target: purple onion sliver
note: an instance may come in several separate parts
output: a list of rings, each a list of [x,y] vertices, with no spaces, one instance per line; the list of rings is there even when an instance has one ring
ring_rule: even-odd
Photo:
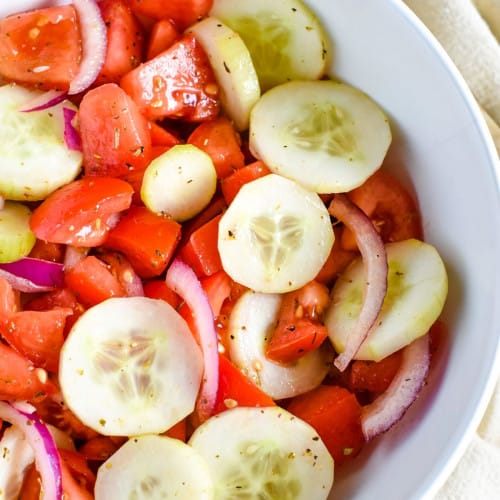
[[[28,112],[41,111],[52,107],[64,101],[67,97],[67,92],[54,90],[51,90],[46,92],[32,101],[28,102],[29,108],[21,109],[21,112]]]
[[[80,151],[82,150],[81,139],[79,134],[77,130],[73,124],[73,120],[76,114],[76,110],[66,107],[63,108],[64,124],[64,138],[66,146],[71,150]]]
[[[62,287],[64,278],[63,273],[64,266],[60,263],[39,259],[29,257],[25,257],[13,262],[0,264],[0,269],[9,273],[19,278],[32,282],[34,286],[42,287],[50,289],[58,288]]]

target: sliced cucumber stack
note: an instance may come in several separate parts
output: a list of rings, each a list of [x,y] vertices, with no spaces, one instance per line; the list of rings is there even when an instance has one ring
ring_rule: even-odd
[[[181,441],[164,436],[152,435],[147,435],[132,438],[99,467],[97,474],[95,486],[95,500],[126,499],[143,500],[176,498],[180,499],[209,500],[214,499],[214,491],[213,482],[207,465],[202,457],[195,449]]]
[[[221,219],[219,224],[218,247],[224,269],[234,280],[256,291],[270,293],[280,293],[297,289],[314,279],[327,259],[334,241],[334,235],[330,218],[325,206],[318,195],[305,189],[295,182],[278,175],[271,174],[245,184],[238,193]]]
[[[272,361],[267,358],[265,353],[267,341],[271,336],[275,327],[281,302],[281,296],[277,294],[268,294],[247,292],[240,297],[231,314],[228,331],[230,359],[239,367],[241,371],[268,395],[277,400],[293,397],[313,389],[321,383],[329,369],[328,353],[322,348],[313,351],[291,364],[283,365]]]
[[[0,211],[0,263],[4,263],[13,262],[28,255],[36,242],[36,238],[30,227],[29,222],[31,214],[31,210],[26,206],[18,202],[6,201]]]
[[[238,34],[215,17],[208,17],[189,28],[195,35],[207,54],[221,90],[221,103],[226,114],[234,123],[238,130],[243,131],[248,129],[250,110],[260,97],[260,87],[259,82],[250,53],[242,39]]]
[[[435,248],[429,244],[415,239],[411,239],[398,242],[388,243],[386,247],[389,268],[388,273],[388,290],[378,320],[354,358],[378,361],[407,345],[417,338],[427,333],[442,311],[446,299],[448,288],[447,274],[443,261]],[[336,282],[333,288],[331,304],[326,314],[325,321],[331,341],[338,352],[343,351],[347,335],[353,328],[361,308],[364,283],[364,273],[361,259],[356,259],[346,270]]]
[[[77,109],[68,100],[44,110],[24,112],[20,111],[42,93],[13,84],[0,86],[0,196],[6,199],[31,201],[44,199],[57,188],[73,180],[79,173],[82,163],[82,152],[68,149],[64,139],[65,122],[63,108]]]
[[[250,117],[250,147],[254,155],[265,162],[272,171],[294,180],[311,190],[320,193],[345,192],[359,186],[380,167],[391,142],[391,132],[388,119],[380,107],[369,97],[359,90],[348,85],[327,80],[303,82],[289,82],[276,87],[265,93],[253,108]]]
[[[280,500],[322,500],[328,497],[333,483],[334,475],[334,465],[333,460],[326,447],[314,429],[307,423],[278,407],[258,408],[237,407],[219,414],[211,418],[195,430],[189,443],[206,461],[211,472],[215,487],[215,498],[220,500],[257,499]]]
[[[319,78],[324,74],[328,51],[328,41],[321,25],[309,8],[300,0],[214,0],[210,14],[221,20],[240,35],[250,52],[263,91],[281,83],[292,80],[306,80]]]
[[[80,317],[71,330],[61,352],[59,378],[65,402],[84,424],[105,435],[135,436],[144,434],[164,432],[193,411],[200,385],[203,368],[201,352],[183,318],[165,301],[139,297],[109,299],[89,309]]]
[[[146,169],[143,178],[141,190],[141,199],[150,210],[156,213],[160,213],[180,222],[187,220],[199,213],[210,201],[216,190],[217,176],[213,162],[209,155],[194,145],[188,144],[174,146],[153,160]]]

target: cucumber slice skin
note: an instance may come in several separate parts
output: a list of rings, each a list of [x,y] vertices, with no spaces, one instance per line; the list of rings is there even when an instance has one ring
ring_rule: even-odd
[[[153,160],[145,170],[141,190],[141,198],[146,206],[153,212],[163,214],[179,222],[184,221],[194,216],[206,207],[214,195],[217,185],[217,174],[212,160],[209,155],[194,145],[188,144],[174,146]]]
[[[432,325],[438,318],[444,306],[448,291],[448,282],[446,269],[442,260],[436,249],[430,244],[414,239],[386,244],[389,269],[387,294],[377,324],[371,331],[357,353],[355,359],[378,361],[407,345],[417,338],[426,334]],[[329,332],[329,337],[338,352],[342,352],[346,337],[355,322],[361,307],[363,288],[363,263],[359,258],[351,263],[333,287],[331,304],[325,316],[325,323]]]
[[[316,81],[295,81],[280,85],[263,94],[252,110],[250,120],[249,145],[254,156],[264,161],[271,171],[293,179],[312,191],[323,194],[349,191],[360,185],[381,166],[392,139],[389,121],[382,109],[368,96],[354,87],[329,80]]]
[[[127,499],[143,500],[154,498],[172,498],[202,500],[214,500],[213,482],[207,465],[202,457],[191,447],[180,440],[158,435],[145,435],[130,439],[123,445],[105,462],[98,469],[94,491],[96,500]]]
[[[334,479],[334,464],[333,459],[315,430],[308,424],[279,407],[256,408],[238,407],[225,411],[211,418],[195,430],[189,441],[190,445],[204,457],[212,474],[215,486],[217,500],[234,500],[250,498],[265,498],[271,500],[319,500],[328,498]]]
[[[22,201],[38,201],[46,198],[51,192],[75,179],[81,169],[83,159],[82,152],[68,149],[64,140],[64,123],[63,108],[77,109],[71,102],[65,101],[45,110],[26,112],[19,111],[42,92],[30,90],[14,84],[0,86],[0,196],[6,199]]]
[[[164,432],[193,411],[202,376],[203,364],[201,352],[183,318],[166,301],[142,297],[110,298],[84,312],[72,328],[61,351],[59,377],[62,393],[66,404],[85,424],[104,435],[131,436]]]
[[[218,248],[224,270],[236,281],[255,291],[266,293],[282,293],[297,289],[314,279],[327,259],[334,242],[334,234],[329,214],[319,196],[305,189],[295,182],[275,174],[270,174],[246,184],[242,187],[222,217],[219,224]]]
[[[207,53],[221,90],[220,94],[222,107],[227,115],[233,122],[237,130],[244,131],[248,129],[249,123],[250,111],[261,95],[259,80],[249,52],[245,44],[239,35],[217,18],[210,16],[199,22],[190,28]]]
[[[262,91],[265,91],[284,82],[295,80],[314,80],[323,77],[329,53],[329,41],[320,23],[311,10],[300,0],[254,0],[250,2],[243,0],[215,0],[209,14],[218,18],[239,34],[245,43],[252,57]]]
[[[277,401],[308,392],[321,384],[329,370],[331,359],[330,354],[325,348],[320,348],[304,356],[294,363],[286,366],[270,361],[265,354],[266,341],[270,336],[275,326],[281,302],[281,296],[277,294],[269,294],[257,293],[249,291],[244,293],[238,300],[232,311],[228,329],[230,359],[251,380],[264,392]]]
[[[36,238],[29,225],[29,221],[31,214],[31,210],[26,206],[18,202],[12,201],[6,201],[3,208],[0,211],[0,263],[4,263],[13,262],[28,255],[36,242]]]

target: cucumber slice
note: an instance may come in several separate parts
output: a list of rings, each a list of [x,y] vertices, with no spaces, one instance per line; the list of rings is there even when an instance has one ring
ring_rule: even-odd
[[[142,297],[111,298],[89,309],[80,317],[71,330],[61,350],[59,377],[63,397],[69,408],[88,426],[105,435],[128,436],[164,432],[193,411],[199,388],[203,369],[201,352],[184,320],[166,301]]]
[[[281,296],[277,294],[266,294],[250,292],[246,292],[239,299],[232,310],[228,329],[229,335],[229,352],[231,360],[241,369],[244,374],[266,393],[274,399],[278,400],[296,396],[313,389],[320,384],[328,372],[330,359],[326,350],[320,348],[302,357],[293,364],[285,365],[276,363],[268,359],[265,354],[266,342],[275,327],[281,301]]]
[[[188,442],[206,460],[214,481],[217,500],[259,499],[274,500],[319,500],[327,498],[332,487],[334,476],[334,465],[333,460],[326,447],[314,429],[308,424],[279,407],[255,408],[237,407],[214,416],[197,428]]]
[[[216,190],[217,176],[213,162],[209,155],[195,146],[190,144],[174,146],[153,160],[145,170],[141,190],[141,198],[144,203],[151,211],[163,214],[177,221],[185,221],[200,212],[210,201]]]
[[[44,199],[54,190],[71,181],[78,175],[82,164],[82,152],[67,149],[64,139],[64,123],[63,108],[77,109],[68,100],[44,110],[27,112],[20,111],[42,93],[39,91],[31,90],[12,84],[0,87],[0,195],[6,199],[31,201]]]
[[[221,89],[221,103],[226,114],[234,123],[236,128],[241,131],[248,130],[250,111],[260,96],[260,84],[250,54],[244,42],[238,34],[215,17],[207,17],[190,28],[203,47],[208,56],[215,75]]]
[[[411,239],[403,241],[386,244],[389,269],[387,294],[377,322],[354,358],[378,361],[407,345],[417,338],[427,333],[442,311],[446,299],[448,288],[447,273],[443,262],[435,247],[418,240]],[[325,323],[328,329],[330,338],[337,352],[343,351],[347,335],[353,328],[361,308],[363,291],[364,273],[361,259],[355,259],[333,286],[331,304],[325,316]]]
[[[149,435],[132,438],[123,445],[107,460],[98,468],[94,492],[96,500],[123,499],[143,500],[172,498],[200,500],[212,500],[214,487],[208,466],[197,451],[182,441],[164,436]]]
[[[346,192],[358,186],[380,167],[391,142],[391,133],[388,119],[379,106],[369,97],[357,89],[345,84],[324,80],[311,82],[289,82],[274,88],[263,95],[252,110],[250,118],[250,147],[254,155],[265,162],[272,171],[295,180],[311,190],[320,193]]]
[[[36,238],[29,225],[31,210],[26,206],[18,202],[6,201],[0,212],[0,263],[4,263],[13,262],[28,255],[36,242]]]
[[[210,15],[221,20],[240,35],[248,48],[258,75],[262,90],[266,90],[281,83],[292,80],[307,80],[320,78],[324,74],[328,51],[328,41],[321,25],[309,8],[300,0],[214,0]]]
[[[285,292],[297,289],[314,279],[328,257],[334,241],[334,235],[329,214],[319,196],[305,189],[295,182],[275,174],[270,174],[249,183],[243,186],[221,219],[219,225],[218,246],[222,264],[226,272],[236,281],[255,291],[271,293],[278,292]]]

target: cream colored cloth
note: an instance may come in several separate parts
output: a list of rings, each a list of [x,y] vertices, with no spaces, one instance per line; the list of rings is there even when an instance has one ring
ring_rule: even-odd
[[[500,0],[405,0],[406,3],[428,27],[446,50],[465,79],[482,110],[500,156]],[[457,466],[436,496],[434,500],[500,500],[500,382],[499,382],[480,425],[469,446]]]

